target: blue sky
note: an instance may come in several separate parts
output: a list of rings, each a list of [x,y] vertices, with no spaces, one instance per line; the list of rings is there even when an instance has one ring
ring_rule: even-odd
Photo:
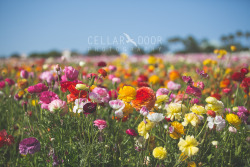
[[[193,35],[199,39],[206,38],[213,41],[219,40],[222,34],[228,35],[229,33],[233,33],[239,30],[244,31],[250,31],[250,9],[250,0],[209,0],[203,1],[199,0],[155,1],[144,1],[127,0],[122,2],[117,0],[101,1],[91,0],[93,1],[71,0],[43,0],[39,1],[29,0],[10,0],[12,1],[2,0],[0,3],[0,56],[7,56],[15,52],[20,53],[43,52],[55,49],[60,51],[66,49],[75,50],[79,52],[85,52],[88,48],[108,46],[101,44],[101,37],[106,43],[109,38],[112,42],[120,37],[124,32],[130,35],[137,43],[140,37],[155,37],[160,36],[164,42],[169,37],[177,36],[184,37],[188,35]],[[93,42],[95,36],[98,42]]]

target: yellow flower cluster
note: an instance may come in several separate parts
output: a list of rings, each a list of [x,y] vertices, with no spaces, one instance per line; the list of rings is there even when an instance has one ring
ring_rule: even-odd
[[[119,95],[118,94],[118,99],[122,100],[126,102],[130,102],[135,99],[136,93],[136,89],[130,86],[125,86],[121,88],[120,89],[118,93]]]
[[[171,119],[172,120],[177,119],[175,120],[179,120],[181,119],[183,114],[188,111],[187,110],[187,109],[185,105],[184,104],[174,103],[170,103],[166,109],[167,111],[167,117]]]
[[[143,138],[148,139],[149,135],[148,132],[153,128],[154,124],[154,123],[147,119],[146,122],[147,122],[146,124],[143,120],[138,126],[138,131],[139,135],[145,137]]]
[[[203,61],[203,65],[216,65],[217,63],[217,61],[211,59],[207,59]]]
[[[220,101],[213,97],[207,97],[205,101],[208,103],[205,107],[206,110],[211,110],[215,112],[217,116],[218,115],[222,115],[222,114],[224,111],[224,106],[223,102]]]
[[[161,147],[156,147],[153,151],[153,156],[157,159],[163,160],[164,159],[167,157],[167,152],[165,148]]]
[[[199,148],[195,146],[198,146],[198,142],[197,141],[194,137],[195,136],[191,136],[187,135],[185,140],[181,138],[179,144],[178,142],[179,150],[181,151],[186,155],[190,157],[191,156],[196,154],[199,150]]]
[[[206,111],[204,107],[202,106],[201,106],[194,104],[195,105],[191,107],[190,110],[194,113],[198,114],[199,115],[206,114]]]
[[[237,128],[239,128],[240,123],[241,125],[241,120],[237,115],[230,113],[226,115],[226,119],[229,123],[233,125]]]
[[[187,113],[189,114],[185,114],[184,122],[181,124],[184,126],[188,126],[186,125],[190,124],[195,127],[200,123],[200,121],[197,115],[193,113]]]

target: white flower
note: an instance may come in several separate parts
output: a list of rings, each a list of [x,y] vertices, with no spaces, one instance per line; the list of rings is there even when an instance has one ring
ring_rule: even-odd
[[[123,108],[120,109],[115,111],[115,116],[119,118],[123,118],[123,111],[122,110]]]
[[[216,125],[216,131],[221,131],[224,127],[225,129],[226,124],[224,119],[220,116],[216,116],[215,118],[209,117],[207,119],[208,123],[208,127],[211,129],[213,129],[214,125]]]
[[[217,146],[218,145],[218,141],[212,141],[212,145]]]
[[[166,117],[162,115],[164,114],[160,113],[154,113],[147,116],[147,117],[151,122],[158,123],[164,119]]]
[[[84,61],[80,61],[79,64],[79,66],[83,67],[86,63]]]
[[[237,129],[231,126],[230,126],[228,130],[229,130],[229,132],[233,133],[237,133]]]
[[[121,100],[113,100],[109,101],[109,103],[110,107],[116,110],[122,108],[126,107],[125,106],[124,102]]]
[[[83,109],[84,103],[83,99],[76,99],[75,102],[75,106],[73,108],[73,112],[75,113],[79,113],[83,112]]]
[[[68,108],[66,102],[59,99],[56,99],[52,101],[48,106],[50,112],[53,113],[54,113],[58,110],[63,110],[63,112],[67,112],[68,110]]]

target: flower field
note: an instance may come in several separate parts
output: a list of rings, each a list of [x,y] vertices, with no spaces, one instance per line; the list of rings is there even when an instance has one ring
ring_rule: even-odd
[[[236,47],[231,47],[231,51],[217,50],[211,55],[168,56],[147,55],[137,58],[122,54],[116,57],[108,58],[92,58],[81,60],[74,58],[70,60],[56,60],[30,59],[25,61],[5,60],[0,66],[0,166],[114,166],[157,166],[161,167],[174,166],[187,166],[191,167],[200,166],[232,166],[237,167],[250,166],[250,100],[249,96],[250,78],[250,54],[238,56],[234,52]]]

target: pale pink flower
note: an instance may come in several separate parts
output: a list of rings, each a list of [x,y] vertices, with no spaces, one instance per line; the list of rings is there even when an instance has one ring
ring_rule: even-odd
[[[168,95],[169,94],[169,90],[165,88],[159,88],[156,92],[156,97],[160,96],[161,95]]]
[[[66,114],[68,111],[67,103],[66,102],[59,99],[56,99],[54,100],[50,103],[49,102],[48,108],[51,113],[55,113],[56,111],[60,111],[60,109],[62,114]]]
[[[118,83],[122,82],[121,81],[121,79],[117,77],[114,77],[112,80],[112,82],[113,84]]]
[[[47,71],[43,72],[40,76],[40,78],[42,81],[46,81],[49,85],[54,79],[53,75],[50,71]]]
[[[230,126],[228,130],[229,130],[229,132],[233,133],[237,133],[237,129],[231,126]]]
[[[96,89],[95,87],[89,95],[89,98],[93,101],[97,103],[108,103],[108,102],[110,98],[108,92],[105,88],[96,87]]]
[[[172,81],[169,81],[167,85],[168,89],[171,90],[179,90],[181,87],[181,85],[176,83]]]
[[[55,93],[51,91],[46,91],[42,92],[39,96],[39,98],[40,102],[38,103],[42,104],[41,107],[41,108],[49,110],[47,109],[49,109],[48,107],[49,103],[50,103],[54,100],[59,99],[58,95]]]

